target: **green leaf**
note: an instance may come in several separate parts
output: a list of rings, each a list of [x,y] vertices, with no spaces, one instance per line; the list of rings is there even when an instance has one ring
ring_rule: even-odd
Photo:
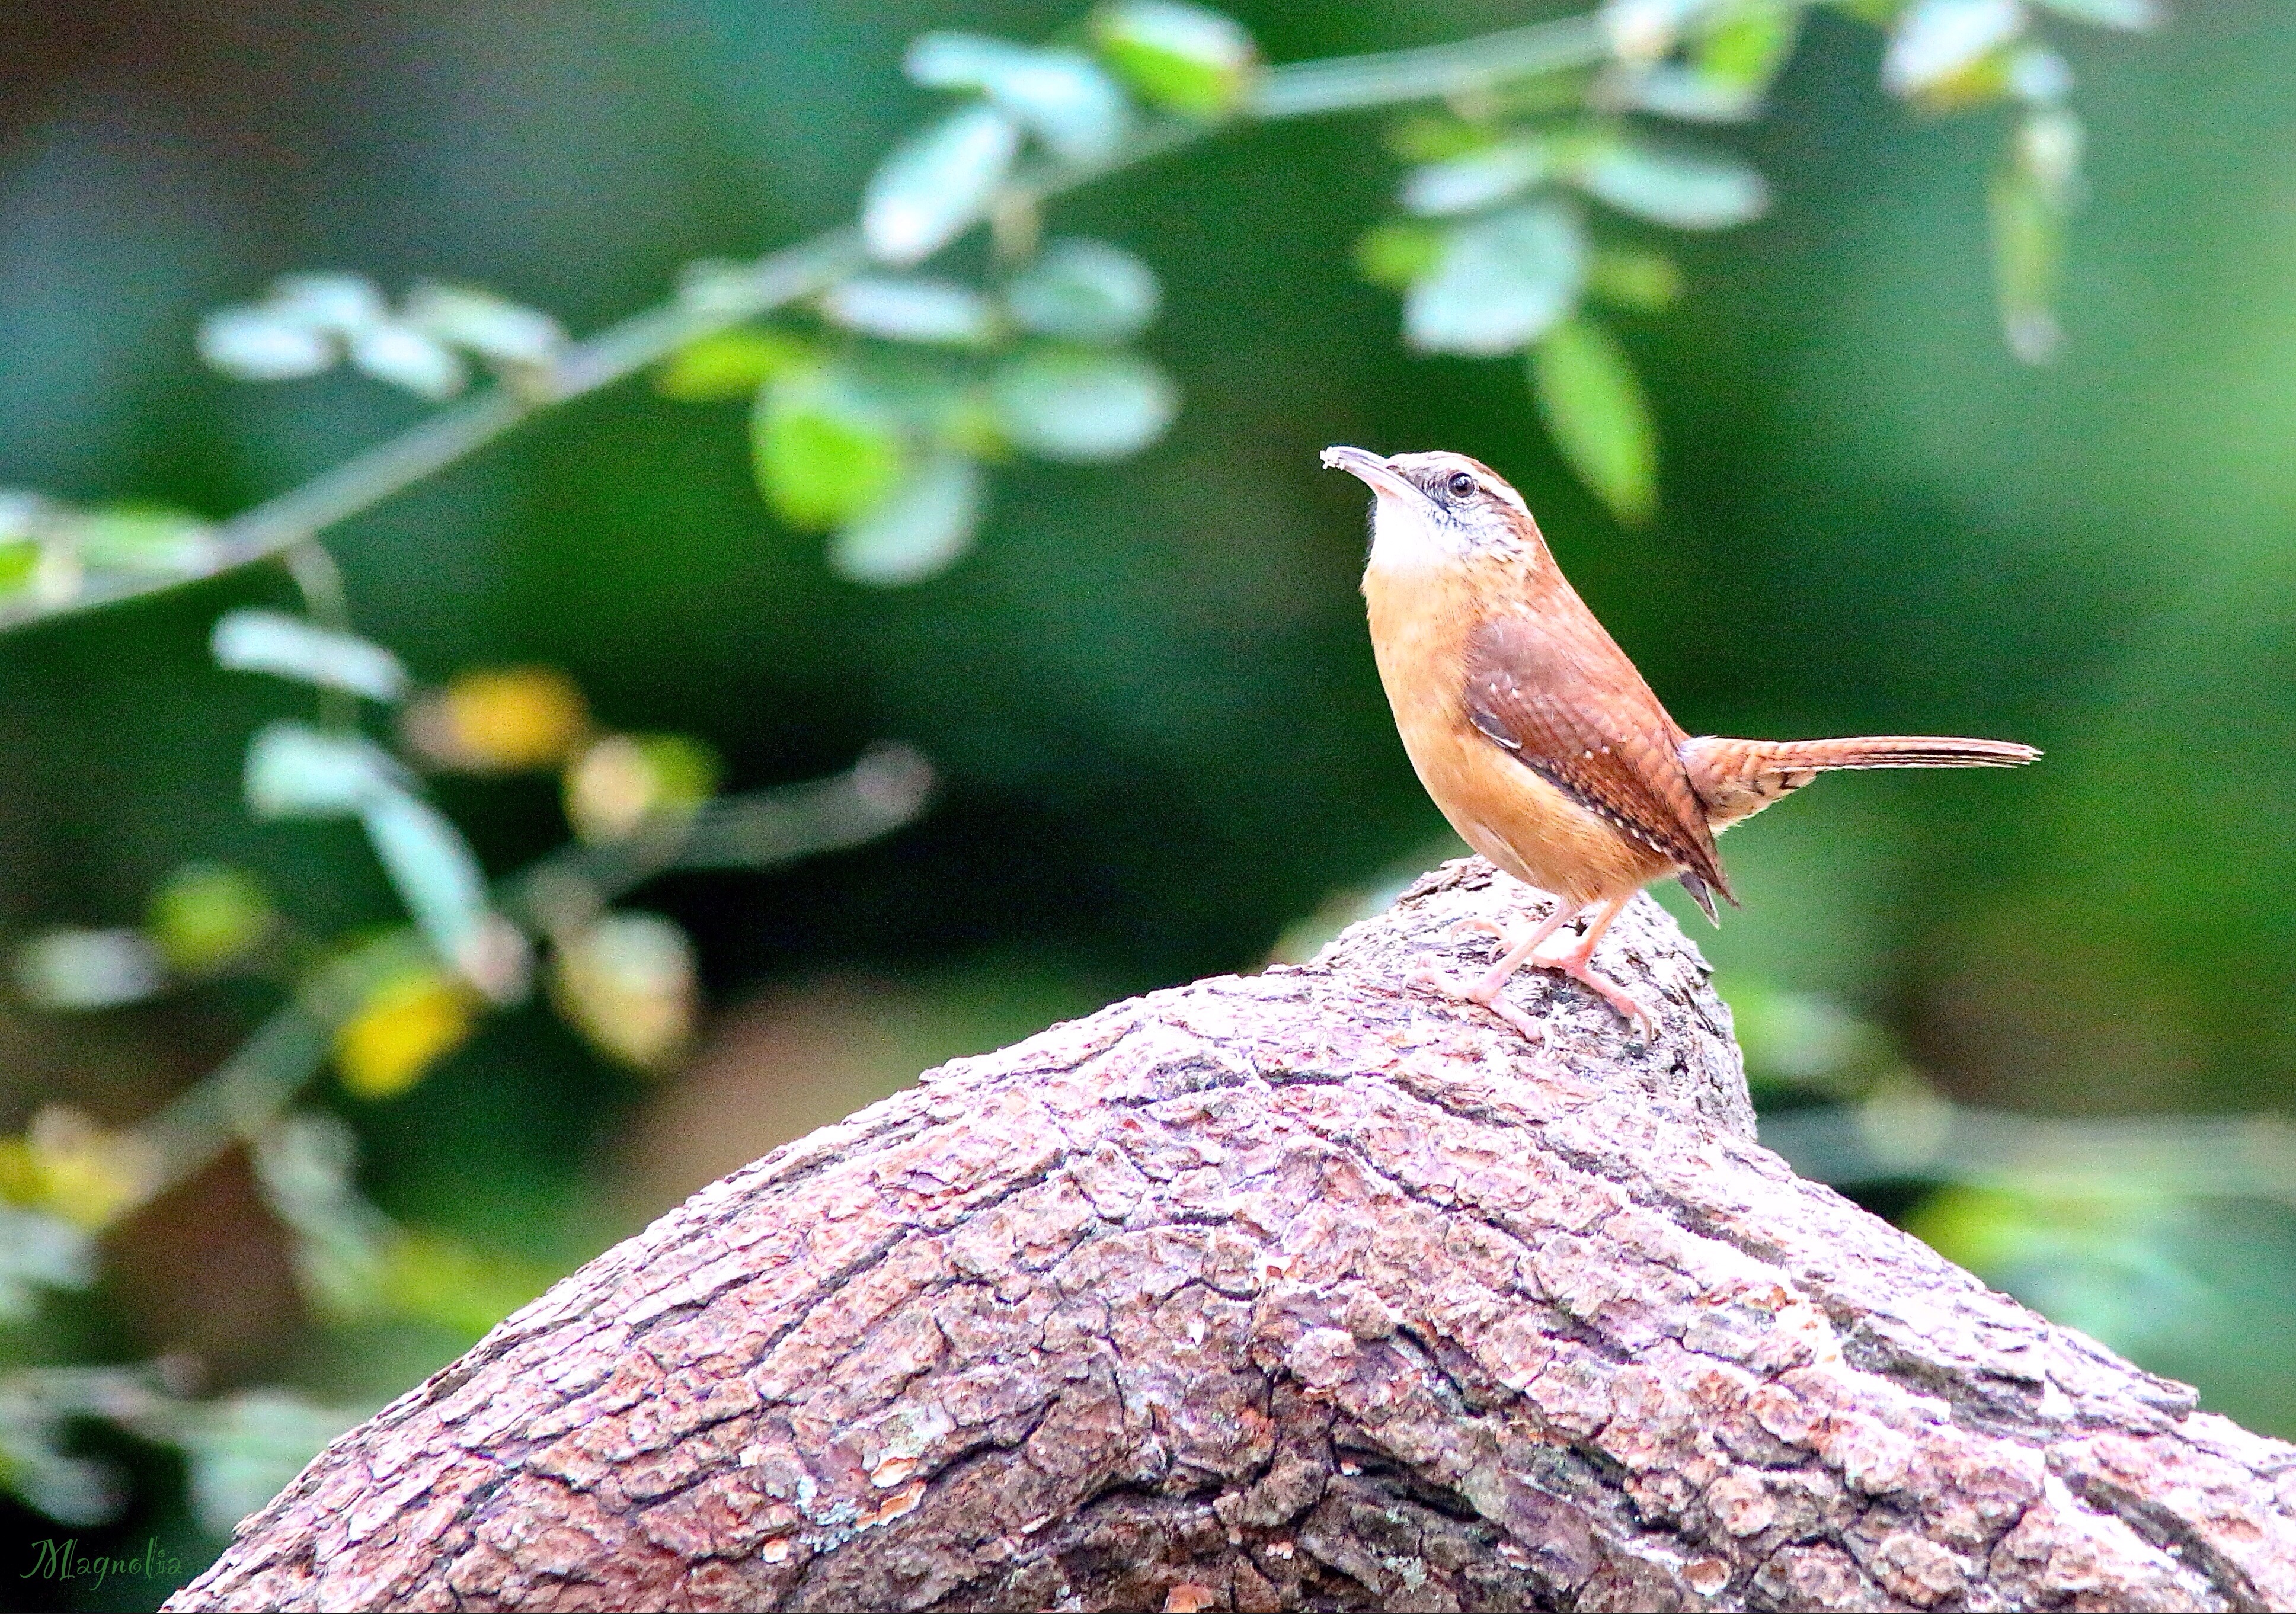
[[[217,620],[210,637],[210,652],[218,666],[227,670],[258,671],[388,702],[402,699],[409,684],[406,669],[390,651],[355,635],[322,628],[299,618],[262,609],[249,608],[230,611]]]
[[[1153,318],[1160,304],[1160,289],[1153,271],[1131,252],[1108,242],[1079,237],[1048,242],[1033,261],[1016,273],[1005,289],[1005,302],[1014,322],[1025,331],[1065,340],[1098,344],[1119,344],[1138,334]]]
[[[1488,149],[1497,143],[1491,127],[1480,121],[1470,122],[1456,117],[1423,114],[1403,119],[1390,129],[1385,143],[1391,153],[1403,161],[1413,163],[1443,162]]]
[[[1975,70],[2023,31],[2027,20],[2020,0],[1917,0],[1898,16],[1885,50],[1882,75],[1885,88],[1900,96],[1919,96],[1946,89],[1953,80]]]
[[[407,296],[400,316],[414,329],[501,365],[545,368],[554,363],[569,340],[563,328],[553,316],[478,288],[428,282],[417,285]]]
[[[1685,24],[1714,4],[1716,0],[1607,0],[1596,13],[1618,61],[1632,65],[1646,64],[1660,59],[1676,46]]]
[[[935,252],[980,218],[1005,179],[1020,147],[1021,127],[1008,112],[992,106],[974,105],[961,109],[897,148],[874,171],[865,190],[860,224],[865,244],[873,258],[902,267],[915,263]]]
[[[480,926],[488,914],[485,880],[480,864],[458,830],[435,808],[408,795],[393,791],[368,803],[361,815],[373,848],[421,933],[443,962],[459,968],[466,963]]]
[[[1406,177],[1399,200],[1406,210],[1425,217],[1472,213],[1512,199],[1548,176],[1554,171],[1555,152],[1553,142],[1518,139],[1420,167]]]
[[[847,330],[889,340],[960,347],[981,346],[997,334],[996,310],[982,295],[956,282],[919,275],[858,275],[830,288],[819,299],[823,317]]]
[[[815,361],[815,346],[794,332],[766,327],[733,330],[701,339],[678,350],[655,373],[654,388],[661,396],[683,402],[709,402],[751,397],[764,382],[789,370]]]
[[[769,506],[789,524],[808,530],[826,529],[860,516],[885,496],[902,476],[906,454],[897,425],[882,408],[861,397],[850,381],[836,371],[808,367],[783,372],[760,391],[752,422],[753,463],[760,489]]]
[[[2157,0],[2037,0],[2043,8],[2066,17],[2103,27],[2128,31],[2148,31],[2160,26],[2165,12]]]
[[[244,792],[250,813],[258,819],[341,817],[357,815],[373,800],[402,788],[406,775],[398,762],[365,736],[325,733],[293,720],[267,724],[250,741],[244,773]]]
[[[1597,251],[1589,267],[1587,288],[1589,295],[1611,306],[1638,312],[1661,312],[1678,300],[1685,286],[1682,273],[1673,259],[1659,252],[1623,248],[1605,248]]]
[[[1742,121],[1756,115],[1767,89],[1791,57],[1798,39],[1804,7],[1789,0],[1726,0],[1705,7],[1691,20],[1692,37],[1685,61],[1652,60],[1639,64],[1618,79],[1619,104],[1680,119],[1718,122]]]
[[[1697,42],[1692,55],[1701,77],[1757,95],[1767,88],[1791,57],[1798,38],[1803,9],[1783,0],[1737,0],[1718,14]]]
[[[27,1000],[44,1008],[62,1011],[94,1011],[140,1001],[159,993],[166,980],[162,961],[151,942],[141,931],[125,929],[55,929],[34,936],[16,949],[14,976],[18,989]]]
[[[1799,1088],[1843,1099],[1862,1096],[1878,1072],[1890,1069],[1897,1061],[1887,1036],[1879,1028],[1821,995],[1783,989],[1767,979],[1739,974],[1729,979],[1727,998],[1751,1080],[1771,1091]]]
[[[633,736],[653,781],[652,806],[652,811],[685,815],[699,808],[717,795],[722,783],[723,763],[718,753],[703,741],[681,733],[660,733]]]
[[[2122,1350],[2207,1348],[2202,1341],[2221,1340],[2230,1323],[2223,1291],[2194,1265],[2194,1255],[2226,1238],[2221,1209],[2179,1199],[2101,1171],[2088,1183],[2039,1180],[1951,1184],[1939,1188],[1908,1215],[1905,1228],[1945,1255],[2061,1322]],[[2259,1249],[2240,1249],[2220,1271],[2273,1257]]]
[[[56,1216],[20,1207],[0,1197],[0,1322],[21,1323],[37,1314],[42,1290],[86,1290],[95,1279],[95,1241],[92,1233]]]
[[[99,1407],[135,1406],[153,1394],[155,1374],[149,1369],[63,1366],[13,1368],[0,1383],[0,1490],[5,1490],[41,1514],[68,1525],[91,1528],[119,1516],[131,1494],[113,1462],[78,1454],[74,1421],[96,1414]]]
[[[1159,109],[1209,122],[1234,111],[1250,90],[1259,63],[1251,36],[1232,20],[1218,12],[1170,0],[1119,0],[1095,9],[1087,24],[1092,41],[1103,60],[1144,102]]]
[[[830,371],[839,385],[849,389],[854,406],[884,422],[903,445],[902,471],[907,470],[918,444],[932,441],[978,379],[974,367],[954,365],[941,355],[913,346],[868,346],[841,356]]]
[[[2060,53],[2044,44],[2026,42],[2007,53],[2000,65],[2008,93],[2030,106],[2039,108],[2058,107],[2069,97],[2073,86],[2073,76],[2070,66]]]
[[[2043,195],[2062,210],[2070,211],[2076,196],[2085,142],[2083,127],[2075,114],[2060,108],[2042,108],[2029,114],[2020,124],[2013,139],[2013,163],[2019,171],[2030,176]]]
[[[1988,207],[1996,294],[2005,341],[2016,357],[2030,365],[2045,362],[2055,355],[2063,336],[2054,311],[2063,258],[2063,216],[2030,176],[2013,168],[1997,174],[1989,185]]]
[[[1441,256],[1448,236],[1441,227],[1412,220],[1392,220],[1374,226],[1357,240],[1352,255],[1358,273],[1369,283],[1399,291],[1431,271]]]
[[[275,916],[268,897],[260,885],[245,871],[218,864],[194,861],[177,867],[154,893],[148,908],[144,929],[169,968],[185,975],[207,975],[248,957],[270,931]]]
[[[1449,231],[1432,269],[1412,283],[1406,294],[1404,318],[1406,340],[1419,351],[1489,356],[1516,350],[1536,340],[1570,311],[1584,287],[1587,251],[1578,218],[1567,206],[1554,201],[1539,201],[1465,223]]]
[[[457,395],[468,383],[468,368],[447,344],[402,322],[384,322],[373,326],[353,337],[348,352],[351,366],[373,377],[416,393],[429,401],[440,402]]]
[[[327,371],[341,356],[340,343],[333,333],[275,306],[247,305],[218,309],[202,316],[197,330],[196,347],[200,359],[212,369],[237,380],[260,381],[298,379]]]
[[[258,1185],[266,1207],[293,1235],[292,1257],[299,1285],[316,1310],[332,1321],[347,1321],[373,1313],[384,1244],[393,1231],[388,1217],[359,1193],[356,1183],[358,1141],[348,1123],[330,1111],[313,1110],[287,1114],[255,1134],[250,1152]],[[434,972],[426,977],[399,976],[380,981],[338,1035],[372,1019],[380,1004],[412,1002],[408,988],[424,979],[435,993],[455,995],[454,985]],[[467,1024],[467,992],[453,996]],[[362,1096],[387,1096],[383,1085]]]
[[[451,1328],[475,1339],[548,1288],[553,1274],[537,1266],[475,1249],[459,1240],[423,1229],[398,1228],[383,1243],[383,1261],[376,1281],[376,1302],[388,1314]]]
[[[2077,193],[2083,139],[2081,127],[2073,114],[2060,108],[2041,108],[2028,114],[2013,134],[2008,159],[1990,182],[1988,198],[1997,299],[2006,342],[2017,358],[2030,365],[2047,361],[2061,346],[2062,335],[2054,310],[2062,279],[2065,233]]]
[[[1572,176],[1586,192],[1622,212],[1673,227],[1699,230],[1724,228],[1751,221],[1767,210],[1767,186],[1759,173],[1734,160],[1619,141],[1600,143]]]
[[[1177,413],[1177,389],[1158,367],[1137,354],[1047,346],[1026,350],[998,365],[989,382],[989,396],[1000,432],[1019,448],[1047,459],[1080,463],[1118,460],[1143,449],[1160,438]]]
[[[932,458],[874,510],[836,532],[828,552],[832,569],[850,581],[877,586],[898,586],[922,581],[947,569],[971,547],[985,511],[986,479],[978,462],[962,455],[944,454]]]
[[[41,545],[31,538],[0,539],[0,597],[29,586],[37,573],[42,553]]]
[[[913,40],[904,62],[910,79],[932,89],[978,89],[1037,135],[1055,154],[1070,162],[1093,162],[1107,157],[1122,140],[1129,118],[1122,92],[1099,64],[1082,52],[1064,47],[1029,47],[980,35],[933,31]]]
[[[1497,124],[1513,120],[1543,119],[1585,110],[1591,97],[1601,98],[1595,87],[1598,77],[1608,78],[1609,73],[1590,62],[1550,70],[1529,78],[1495,84],[1458,98],[1461,115],[1480,124]]]
[[[379,288],[365,275],[335,271],[287,273],[274,279],[260,307],[281,317],[319,331],[348,337],[388,318],[387,302]]]
[[[1622,520],[1638,524],[1652,514],[1657,500],[1655,431],[1643,389],[1621,348],[1608,331],[1593,318],[1583,315],[1556,325],[1532,351],[1530,365],[1533,390],[1541,414],[1555,442],[1585,481]]]
[[[209,524],[198,517],[166,506],[141,504],[121,504],[91,510],[64,522],[79,561],[93,568],[167,573],[201,574],[215,567],[217,552]]]
[[[1646,111],[1677,120],[1722,123],[1747,121],[1758,113],[1761,103],[1758,92],[1672,61],[1664,61],[1638,70],[1620,78],[1616,91],[1620,108]]]

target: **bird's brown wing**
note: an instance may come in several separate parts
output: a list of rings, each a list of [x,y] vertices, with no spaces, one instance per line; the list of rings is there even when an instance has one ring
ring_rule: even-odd
[[[1686,871],[1685,886],[1700,896],[1699,881],[1730,897],[1702,801],[1692,786],[1676,749],[1684,736],[1628,660],[1589,614],[1582,624],[1554,612],[1488,619],[1472,633],[1466,646],[1465,709],[1473,725],[1551,784],[1617,829]]]

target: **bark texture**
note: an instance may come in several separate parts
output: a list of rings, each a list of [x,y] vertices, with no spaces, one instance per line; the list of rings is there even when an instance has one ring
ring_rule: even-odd
[[[1489,957],[1488,938],[1452,935],[1458,919],[1507,913],[1523,891],[1476,860],[1446,865],[1307,966],[1160,992],[925,1076],[922,1085],[733,1173],[509,1319],[468,1356],[332,1446],[169,1608],[1059,1609],[2296,1608],[2296,1450],[2194,1410],[2194,1397],[2019,1307],[1758,1147],[1728,1018],[1695,951],[1646,899],[1615,927],[1601,961],[1661,1012],[1655,1047],[1576,987],[1529,971],[1514,995],[1549,1028],[1535,1049],[1483,1012],[1398,984],[1421,954],[1464,971]]]

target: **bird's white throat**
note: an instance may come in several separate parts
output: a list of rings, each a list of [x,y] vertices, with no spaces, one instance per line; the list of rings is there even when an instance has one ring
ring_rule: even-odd
[[[1372,522],[1373,537],[1368,569],[1403,576],[1455,563],[1465,551],[1464,535],[1439,518],[1423,498],[1378,488]]]

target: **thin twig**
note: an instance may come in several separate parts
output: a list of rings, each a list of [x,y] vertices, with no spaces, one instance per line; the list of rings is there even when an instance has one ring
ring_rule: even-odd
[[[220,1066],[136,1127],[138,1140],[150,1147],[151,1171],[139,1184],[136,1198],[116,1212],[115,1220],[195,1174],[235,1141],[253,1135],[280,1112],[322,1064],[331,1044],[331,1028],[298,997],[283,1005]]]
[[[670,872],[774,868],[812,855],[862,845],[911,821],[921,812],[936,780],[929,761],[907,745],[890,743],[871,747],[849,770],[828,777],[713,800],[689,817],[670,819],[611,843],[567,845],[502,883],[497,898],[505,912],[531,932],[553,935],[569,922],[580,922],[611,902],[659,874]]]
[[[1294,64],[1268,72],[1249,106],[1250,115],[1265,120],[1317,115],[1472,94],[1511,81],[1599,64],[1611,53],[1608,39],[1595,14],[1589,14],[1551,20],[1472,39],[1377,54]]]

